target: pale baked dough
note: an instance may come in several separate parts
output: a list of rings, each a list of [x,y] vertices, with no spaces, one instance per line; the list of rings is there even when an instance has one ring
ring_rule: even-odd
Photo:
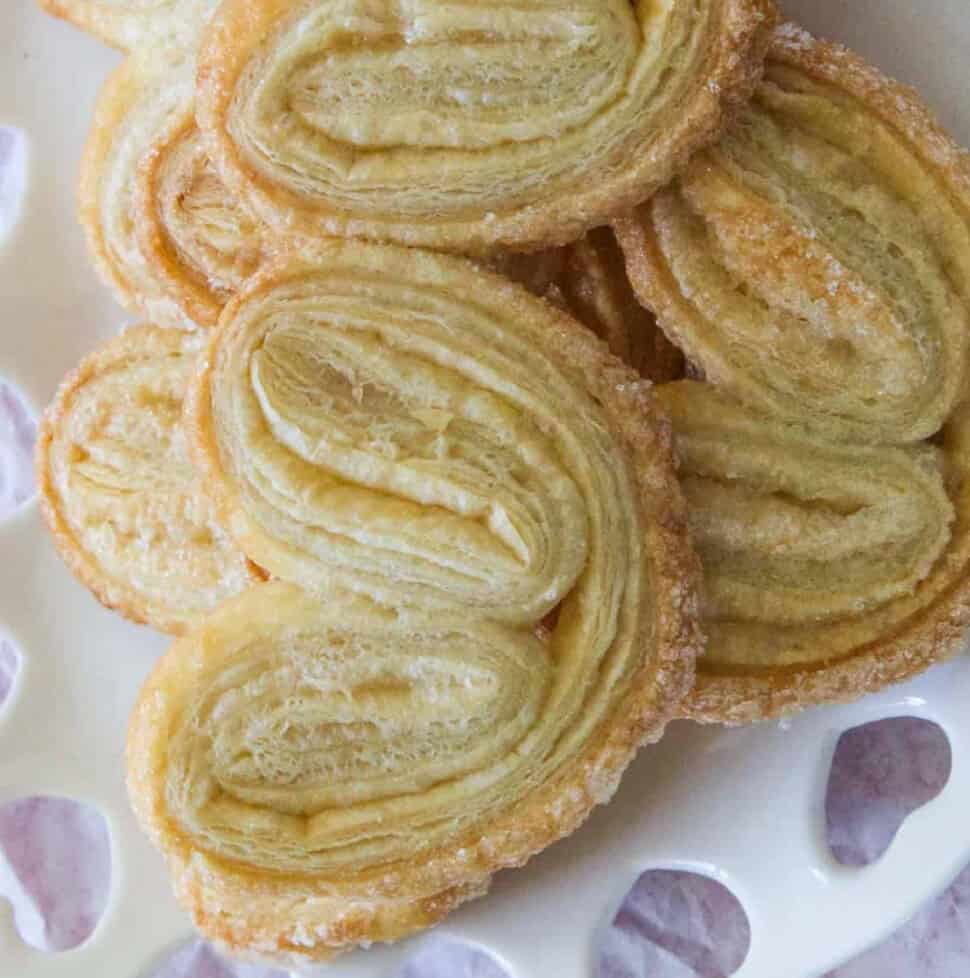
[[[565,243],[647,196],[666,181],[696,148],[713,140],[758,78],[774,9],[770,0],[537,0],[531,4],[420,0],[407,4],[376,4],[360,0],[225,0],[205,32],[200,57],[198,118],[223,177],[267,223],[289,234],[340,234],[480,254],[501,245],[529,248]]]
[[[660,383],[683,377],[685,366],[683,355],[665,336],[652,313],[640,303],[629,281],[620,249],[610,228],[595,228],[574,244],[530,254],[506,253],[495,257],[490,263],[493,268],[570,313],[607,343],[612,353],[631,366],[643,377]]]
[[[638,744],[657,738],[689,688],[698,639],[694,618],[696,573],[665,425],[656,413],[650,390],[587,330],[519,287],[460,259],[394,247],[332,241],[269,266],[229,305],[197,375],[188,409],[197,463],[241,547],[280,579],[227,604],[165,657],[142,694],[129,736],[129,788],[139,819],[168,857],[180,896],[203,934],[231,950],[299,965],[370,941],[395,939],[431,923],[460,901],[484,891],[493,872],[520,863],[579,825],[596,803],[607,801]]]
[[[40,6],[48,12],[98,37],[105,42],[122,50],[151,49],[157,54],[168,47],[176,51],[181,46],[191,44],[198,31],[217,4],[218,0],[38,0]]]
[[[852,699],[911,676],[958,650],[970,618],[970,408],[961,405],[946,424],[938,444],[900,446],[835,443],[747,408],[710,385],[684,381],[656,389],[673,422],[693,538],[704,567],[703,625],[709,641],[686,712],[695,719],[735,723],[749,722],[823,702]]]
[[[870,441],[917,441],[936,433],[966,390],[970,299],[970,164],[966,153],[941,131],[915,93],[898,85],[843,48],[818,42],[790,24],[775,33],[764,80],[753,101],[717,148],[697,155],[681,178],[631,215],[615,222],[633,284],[670,336],[711,380],[751,404],[783,418],[809,424],[832,437]]]
[[[181,416],[184,394],[202,343],[198,337],[149,325],[130,329],[89,356],[65,380],[43,420],[38,438],[37,465],[41,507],[59,552],[73,573],[106,605],[130,619],[171,633],[181,633],[224,599],[242,591],[257,579],[256,573],[215,519],[214,508],[202,492],[189,462]]]
[[[228,297],[255,271],[264,256],[264,229],[225,187],[206,154],[194,122],[193,82],[194,60],[187,56],[175,64],[153,57],[141,56],[129,59],[110,77],[102,92],[83,161],[80,192],[81,218],[96,268],[122,304],[135,316],[148,318],[160,325],[188,328],[214,325]]]

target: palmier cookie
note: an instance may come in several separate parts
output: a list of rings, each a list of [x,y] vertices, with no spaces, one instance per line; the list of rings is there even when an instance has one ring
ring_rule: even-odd
[[[695,149],[713,140],[759,77],[774,10],[770,0],[674,0],[660,5],[646,0],[581,0],[475,4],[445,0],[383,5],[360,0],[225,0],[202,37],[197,115],[221,175],[255,213],[280,232],[315,237],[325,232],[482,255],[502,245],[525,250],[570,242],[619,211],[637,204],[669,179]]]
[[[596,803],[608,800],[637,745],[657,737],[689,688],[698,641],[694,620],[696,573],[665,425],[649,390],[586,329],[519,287],[460,259],[394,247],[331,240],[270,265],[229,304],[193,387],[190,413],[196,459],[225,521],[247,553],[280,579],[226,605],[164,658],[140,698],[129,736],[129,789],[140,821],[169,860],[178,894],[204,935],[230,950],[300,965],[364,943],[397,939],[435,921],[464,899],[483,893],[493,872],[519,864],[578,826]]]
[[[633,285],[670,336],[709,379],[752,406],[837,439],[870,442],[914,442],[931,436],[940,429],[966,390],[970,301],[970,164],[966,153],[941,131],[915,93],[892,82],[846,49],[818,42],[790,24],[775,33],[763,83],[737,123],[715,148],[699,154],[677,181],[631,215],[615,222]]]

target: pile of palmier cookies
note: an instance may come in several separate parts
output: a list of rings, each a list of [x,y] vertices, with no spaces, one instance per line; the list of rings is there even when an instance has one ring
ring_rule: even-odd
[[[970,409],[967,405],[970,322],[970,162],[916,97],[852,53],[781,22],[769,0],[407,0],[41,0],[45,6],[130,53],[102,91],[81,172],[80,215],[98,271],[139,324],[90,355],[65,381],[45,417],[37,454],[44,513],[66,563],[106,606],[178,638],[146,684],[129,731],[129,790],[138,819],[168,860],[177,892],[204,934],[235,953],[299,964],[425,928],[580,823],[611,795],[638,745],[658,739],[672,717],[741,724],[875,691],[956,652],[970,617]]]

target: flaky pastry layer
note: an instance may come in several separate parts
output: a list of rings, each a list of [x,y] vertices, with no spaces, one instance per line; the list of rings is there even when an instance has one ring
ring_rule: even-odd
[[[394,939],[427,925],[462,900],[484,891],[493,872],[517,864],[577,827],[596,803],[608,799],[638,743],[657,738],[689,687],[698,640],[694,621],[696,573],[665,426],[648,387],[578,324],[517,286],[462,260],[404,249],[332,240],[268,266],[228,307],[195,380],[189,411],[196,461],[241,547],[281,581],[253,589],[172,649],[151,679],[134,714],[129,741],[130,792],[140,820],[170,860],[178,891],[204,933],[234,951],[293,962],[321,959],[355,944]]]
[[[668,179],[693,150],[715,138],[727,116],[749,93],[759,74],[773,8],[769,0],[676,0],[662,5],[644,0],[542,0],[526,5],[505,2],[480,5],[442,0],[383,5],[352,0],[226,0],[204,35],[200,59],[198,117],[222,176],[267,223],[289,234],[339,234],[477,254],[508,245],[526,250],[571,241],[619,211],[637,204]]]
[[[712,382],[762,410],[846,441],[916,442],[937,432],[966,391],[970,301],[970,161],[936,123],[915,93],[891,81],[846,49],[819,42],[788,24],[775,33],[763,81],[753,100],[718,146],[695,157],[681,178],[631,215],[615,222],[634,287],[671,337]]]
[[[149,325],[130,329],[89,356],[65,380],[43,419],[38,438],[37,467],[42,511],[60,553],[72,572],[107,606],[134,621],[179,634],[223,600],[244,590],[259,577],[220,525],[190,466],[181,415],[184,395],[202,345],[198,337]]]

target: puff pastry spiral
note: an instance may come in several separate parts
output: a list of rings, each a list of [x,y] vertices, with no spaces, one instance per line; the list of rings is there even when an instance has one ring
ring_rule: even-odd
[[[752,104],[716,148],[699,154],[671,187],[616,224],[634,286],[672,338],[712,381],[754,406],[843,439],[894,442],[915,441],[935,434],[966,389],[970,295],[970,162],[934,122],[914,92],[894,84],[845,49],[820,43],[789,24],[775,34],[764,78]]]
[[[85,359],[66,380],[46,414],[38,438],[37,463],[42,509],[61,555],[74,573],[102,602],[128,618],[168,632],[181,633],[219,603],[249,586],[256,578],[248,562],[216,521],[214,508],[202,492],[190,466],[181,415],[183,399],[200,347],[200,341],[186,334],[151,326],[132,328]]]
[[[970,553],[970,410],[960,406],[943,430],[940,445],[894,446],[837,443],[759,414],[709,385],[684,380],[657,389],[673,423],[692,532],[705,572],[703,616],[708,643],[688,710],[697,719],[744,722],[824,701],[854,698],[915,673],[955,650],[970,619],[970,591],[966,583]]]
[[[581,327],[517,287],[464,261],[404,249],[334,242],[267,268],[228,309],[193,386],[194,447],[227,522],[248,554],[282,580],[252,589],[171,650],[149,682],[134,716],[129,741],[129,781],[138,816],[172,863],[178,891],[206,935],[235,950],[294,961],[319,959],[354,944],[402,937],[484,890],[496,869],[515,865],[579,825],[594,804],[610,796],[637,743],[656,737],[688,687],[697,640],[693,619],[694,564],[664,428],[657,420],[649,389]]]
[[[748,93],[760,70],[772,10],[769,0],[675,0],[661,5],[645,0],[575,0],[471,4],[447,0],[423,0],[405,5],[352,0],[226,0],[204,35],[201,57],[198,115],[223,178],[271,225],[286,232],[343,234],[472,253],[503,245],[534,247],[569,242],[622,208],[636,204],[665,182],[692,150],[716,137],[726,109]]]

